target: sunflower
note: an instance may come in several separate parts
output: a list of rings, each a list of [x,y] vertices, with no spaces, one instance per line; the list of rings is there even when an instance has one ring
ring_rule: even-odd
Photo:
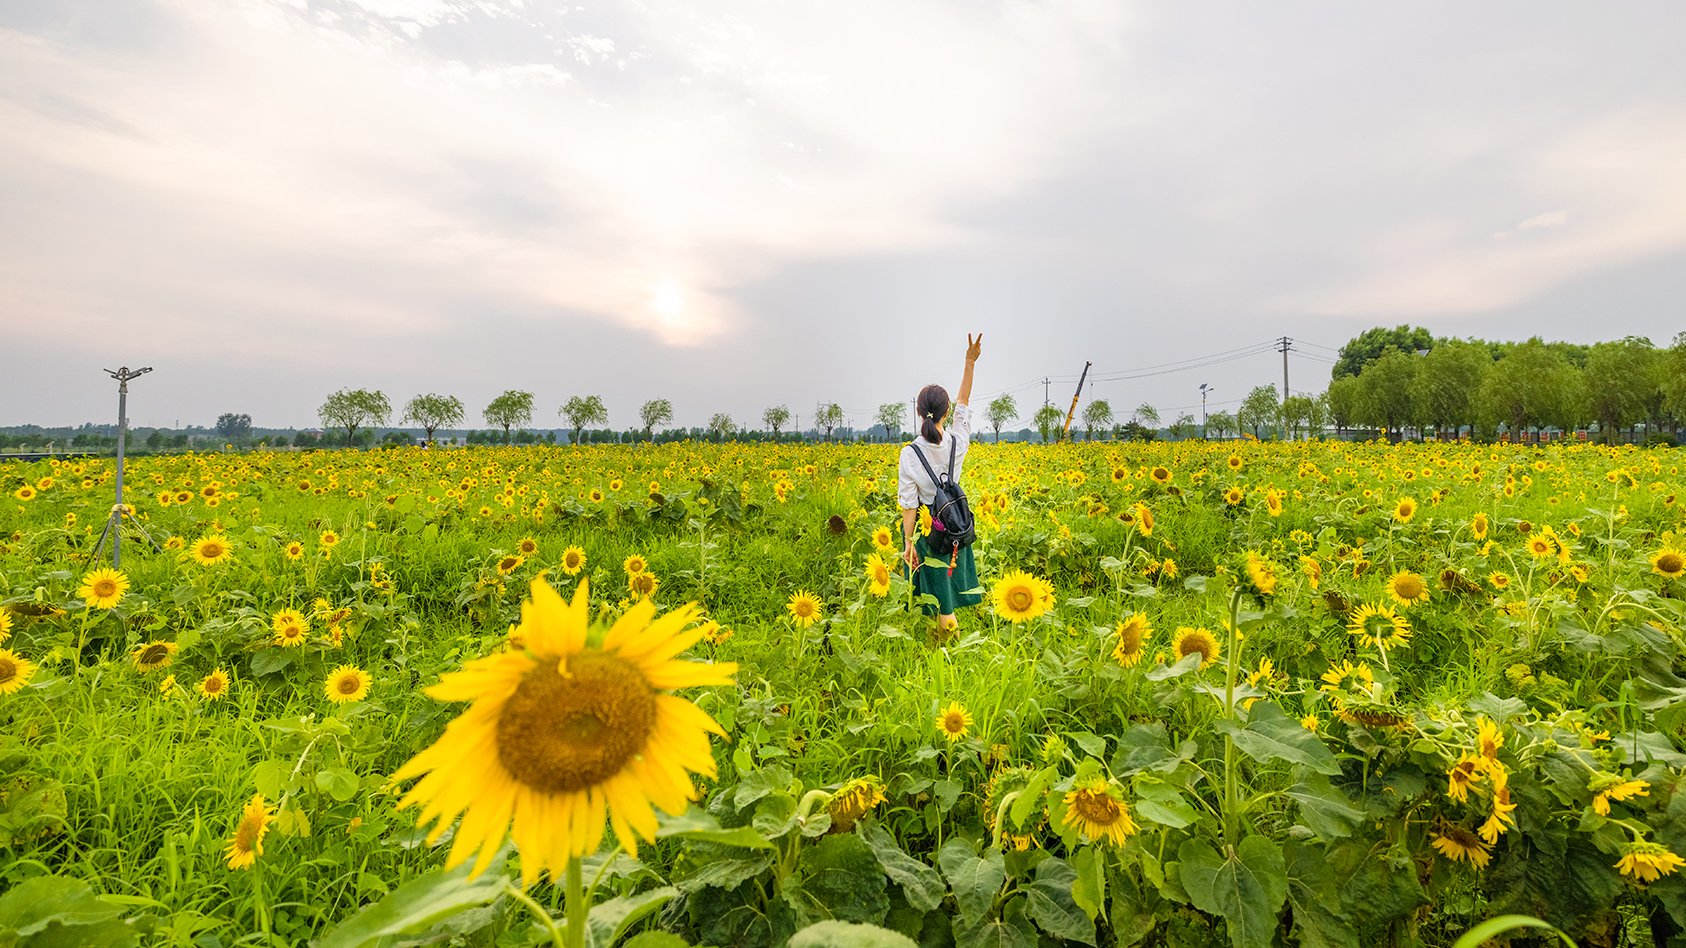
[[[660,586],[660,580],[651,572],[643,572],[629,576],[627,582],[629,591],[637,600],[649,600]]]
[[[1240,488],[1231,486],[1223,492],[1223,498],[1228,506],[1236,506],[1240,504],[1244,498],[1244,493]]]
[[[1469,787],[1484,779],[1489,765],[1484,757],[1464,753],[1448,772],[1448,783],[1447,796],[1459,802],[1466,802]]]
[[[272,624],[276,637],[276,644],[289,647],[295,647],[304,645],[311,627],[309,621],[296,611],[291,609],[285,609],[272,616]]]
[[[647,559],[640,554],[635,553],[628,556],[623,562],[623,569],[628,576],[633,576],[648,570],[649,566]]]
[[[1652,554],[1650,558],[1654,573],[1670,578],[1679,578],[1686,569],[1686,554],[1672,547],[1663,547]]]
[[[26,483],[13,492],[13,496],[19,500],[28,501],[33,499],[37,494],[36,488]]]
[[[109,609],[115,607],[125,595],[129,587],[129,581],[125,574],[115,569],[100,569],[85,575],[77,594],[84,598],[88,606],[103,609]]]
[[[595,503],[600,503],[604,501],[606,496],[600,488],[593,488],[589,493],[589,499]]]
[[[1478,830],[1479,835],[1489,844],[1496,843],[1499,836],[1509,828],[1514,828],[1516,824],[1512,812],[1517,808],[1517,804],[1511,803],[1508,784],[1502,784],[1494,787],[1493,806],[1490,817]]]
[[[1624,853],[1615,866],[1621,873],[1645,883],[1650,883],[1685,866],[1686,862],[1663,845],[1645,841],[1636,841],[1624,846]]]
[[[560,567],[564,573],[570,576],[576,575],[582,570],[586,563],[586,555],[583,549],[577,546],[570,546],[565,550],[561,559]]]
[[[1454,824],[1443,824],[1439,831],[1431,833],[1431,845],[1444,856],[1454,862],[1466,860],[1478,868],[1485,868],[1491,859],[1489,846],[1482,838],[1462,825]]]
[[[1130,512],[1137,527],[1144,537],[1152,535],[1155,523],[1154,517],[1151,511],[1145,504],[1137,503],[1132,507]]]
[[[323,547],[331,548],[337,545],[341,541],[341,537],[337,533],[332,530],[325,530],[319,535],[318,542]]]
[[[1409,645],[1409,640],[1412,633],[1409,623],[1390,606],[1363,604],[1349,616],[1348,632],[1383,650],[1389,648]]]
[[[329,675],[324,684],[324,691],[327,698],[336,704],[340,704],[358,701],[367,696],[371,681],[369,675],[355,665],[341,664]]]
[[[1124,482],[1129,479],[1129,472],[1127,468],[1120,466],[1116,466],[1111,469],[1110,476],[1111,482],[1115,484],[1119,484]]]
[[[1151,638],[1152,630],[1145,613],[1135,613],[1118,624],[1116,631],[1118,638],[1112,657],[1122,666],[1128,667],[1136,665],[1143,659],[1146,641]]]
[[[1051,586],[1045,591],[1044,584],[1037,578],[1018,569],[997,580],[990,594],[997,614],[1015,624],[1033,619],[1043,614],[1052,604]]]
[[[1502,731],[1498,725],[1485,718],[1481,720],[1477,741],[1477,749],[1481,756],[1490,761],[1496,761],[1498,749],[1502,747],[1504,743]]]
[[[805,590],[799,590],[791,596],[787,602],[787,608],[794,623],[800,628],[806,628],[820,619],[822,611],[819,599]]]
[[[1400,571],[1388,579],[1386,586],[1389,595],[1402,606],[1409,606],[1427,601],[1429,597],[1429,590],[1422,576],[1410,571]]]
[[[935,724],[944,738],[952,744],[965,736],[973,722],[973,718],[959,702],[954,701],[945,709],[941,710],[935,719]]]
[[[496,565],[497,572],[501,575],[507,576],[512,573],[526,561],[523,556],[511,554],[502,556],[498,561]]]
[[[1249,551],[1244,569],[1248,581],[1260,595],[1274,595],[1278,580],[1276,573],[1277,565],[1274,561],[1261,557],[1255,552]]]
[[[1649,782],[1641,780],[1630,780],[1608,774],[1597,774],[1588,785],[1594,794],[1592,805],[1595,811],[1602,816],[1608,816],[1610,809],[1610,800],[1621,802],[1636,796],[1648,796]]]
[[[887,595],[891,580],[891,571],[879,556],[875,554],[867,559],[865,565],[865,573],[870,592],[875,596],[882,597]]]
[[[623,487],[623,480],[616,478],[610,481],[609,486],[611,491],[620,491]]]
[[[226,563],[232,560],[231,546],[225,537],[219,534],[213,534],[195,541],[191,549],[191,556],[199,565],[210,566]]]
[[[529,536],[521,539],[517,544],[517,552],[524,557],[530,557],[535,555],[538,551],[538,542],[533,538]]]
[[[243,869],[252,867],[263,851],[262,842],[275,815],[274,808],[268,807],[263,794],[259,792],[245,805],[234,834],[226,849],[227,865],[229,869]]]
[[[1556,551],[1556,546],[1550,537],[1543,535],[1531,537],[1526,544],[1529,552],[1535,557],[1540,558],[1554,555]]]
[[[0,648],[0,696],[13,694],[22,689],[29,681],[37,666],[10,650]]]
[[[1489,574],[1488,579],[1489,583],[1496,589],[1505,589],[1510,585],[1511,579],[1507,574],[1501,571],[1495,571]]]
[[[1476,513],[1471,520],[1471,529],[1472,535],[1475,539],[1480,540],[1486,537],[1489,527],[1488,519],[1485,513]]]
[[[1356,687],[1366,690],[1373,681],[1373,673],[1366,663],[1361,662],[1356,665],[1349,661],[1344,661],[1339,665],[1333,665],[1319,677],[1324,683],[1320,688],[1325,691],[1341,691]]]
[[[1107,841],[1121,846],[1139,829],[1130,815],[1120,787],[1097,774],[1078,782],[1064,797],[1065,808],[1064,827],[1079,831],[1094,842]]]
[[[556,880],[570,860],[599,850],[606,816],[622,846],[635,855],[638,839],[654,840],[657,824],[651,803],[671,814],[681,814],[698,793],[687,771],[713,778],[717,772],[706,733],[725,734],[709,715],[666,689],[730,684],[737,666],[673,660],[701,638],[701,629],[689,628],[699,614],[694,603],[655,618],[655,605],[646,600],[633,605],[590,646],[588,582],[581,580],[570,605],[541,580],[534,580],[518,628],[526,647],[473,660],[425,691],[437,700],[475,702],[446,728],[445,735],[394,773],[395,781],[426,775],[400,802],[400,807],[422,805],[418,826],[437,820],[428,837],[431,844],[462,814],[447,866],[454,867],[478,852],[474,872],[484,872],[509,834],[521,854],[523,881],[528,886],[547,873]]]
[[[1239,471],[1243,466],[1243,460],[1239,455],[1233,454],[1228,457],[1226,463],[1230,470],[1235,471]]]
[[[297,560],[301,559],[304,553],[304,546],[302,542],[296,540],[288,543],[284,548],[284,555],[290,560]]]
[[[218,668],[209,673],[196,687],[197,692],[206,699],[214,701],[222,699],[227,693],[230,683],[230,679],[226,672]]]
[[[1197,653],[1201,654],[1201,667],[1216,661],[1220,653],[1220,645],[1216,638],[1209,630],[1202,628],[1180,627],[1172,641],[1172,649],[1178,661]]]
[[[874,548],[881,553],[889,553],[893,551],[894,536],[892,530],[886,525],[875,529],[872,533],[871,537]]]
[[[169,550],[176,550],[183,549],[185,545],[183,539],[178,536],[171,536],[164,542],[164,549]]]
[[[868,814],[879,804],[887,800],[884,784],[877,776],[868,775],[847,782],[832,795],[826,809],[831,818],[831,827],[834,832],[848,832],[853,829],[857,821]]]
[[[1278,517],[1283,513],[1282,493],[1272,489],[1266,491],[1266,504],[1269,515],[1273,517]]]
[[[170,666],[179,647],[174,642],[153,641],[136,647],[131,654],[131,659],[134,666],[140,672],[149,672]]]
[[[483,519],[491,517],[492,511],[489,506],[481,506],[477,512],[478,517]]]

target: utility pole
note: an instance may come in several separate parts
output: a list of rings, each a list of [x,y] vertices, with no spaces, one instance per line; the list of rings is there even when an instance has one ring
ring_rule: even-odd
[[[1291,338],[1284,336],[1279,339],[1279,349],[1283,357],[1283,374],[1284,380],[1282,394],[1282,412],[1279,421],[1283,429],[1283,440],[1287,440],[1286,434],[1287,408],[1286,404],[1289,394],[1288,354],[1291,350]]]
[[[1046,407],[1051,404],[1049,396],[1049,392],[1050,378],[1045,377],[1044,381],[1045,393],[1044,406]]]
[[[1202,440],[1208,440],[1206,403],[1208,393],[1214,389],[1208,383],[1202,383],[1200,389],[1202,400]]]

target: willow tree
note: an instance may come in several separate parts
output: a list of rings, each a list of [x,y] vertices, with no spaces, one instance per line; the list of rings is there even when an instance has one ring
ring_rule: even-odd
[[[534,397],[532,393],[516,390],[508,390],[493,400],[482,412],[484,418],[488,425],[502,427],[504,431],[504,443],[510,443],[510,432],[512,428],[523,428],[531,423],[533,401]]]
[[[385,395],[380,391],[342,389],[328,396],[318,410],[318,414],[325,427],[343,427],[347,430],[348,444],[354,444],[357,428],[385,424],[391,415],[390,403]]]
[[[457,397],[432,394],[414,396],[405,406],[401,422],[406,423],[412,422],[424,427],[426,443],[432,444],[434,431],[438,428],[454,426],[462,422],[465,410],[462,402]]]
[[[583,428],[589,424],[605,424],[608,419],[606,408],[600,397],[596,395],[589,395],[584,397],[572,396],[559,410],[559,414],[565,417],[574,431],[573,442],[577,445],[582,443]]]

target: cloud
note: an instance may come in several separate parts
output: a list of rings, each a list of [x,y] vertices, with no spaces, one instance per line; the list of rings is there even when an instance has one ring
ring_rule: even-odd
[[[901,3],[700,7],[671,1],[612,8],[588,32],[580,11],[552,14],[533,5],[380,0],[312,4],[188,1],[153,9],[187,33],[186,56],[133,48],[120,54],[16,31],[0,32],[0,78],[12,92],[0,108],[0,143],[18,167],[67,169],[108,180],[163,203],[226,251],[367,260],[469,293],[643,328],[666,343],[693,344],[742,322],[730,290],[802,259],[957,244],[973,237],[946,219],[960,206],[1012,192],[1050,174],[1103,116],[1115,93],[1100,82],[1124,23],[1101,3],[1061,2],[1038,7]],[[330,309],[350,332],[380,332],[384,286],[336,285],[334,300],[265,275],[261,258],[243,276],[252,295]],[[130,275],[190,295],[204,294],[192,267]],[[499,59],[538,37],[569,54],[552,61]],[[627,69],[598,74],[593,68],[619,52]],[[480,50],[480,31],[495,31],[500,41]],[[185,234],[179,254],[200,253]]]

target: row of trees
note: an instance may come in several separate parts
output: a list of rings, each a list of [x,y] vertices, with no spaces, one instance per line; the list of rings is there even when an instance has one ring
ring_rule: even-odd
[[[1495,430],[1502,425],[1512,433],[1553,427],[1566,431],[1596,427],[1609,443],[1615,443],[1618,431],[1644,426],[1678,431],[1679,419],[1686,414],[1686,332],[1681,332],[1668,348],[1658,348],[1647,338],[1635,336],[1588,346],[1546,342],[1536,337],[1521,343],[1492,343],[1479,340],[1431,339],[1425,347],[1406,350],[1390,342],[1371,358],[1363,351],[1349,361],[1346,350],[1323,400],[1328,419],[1336,428],[1373,427],[1394,436],[1411,427],[1423,431]],[[1348,344],[1353,349],[1371,346],[1385,330],[1374,330]],[[1390,331],[1398,335],[1410,327]]]

